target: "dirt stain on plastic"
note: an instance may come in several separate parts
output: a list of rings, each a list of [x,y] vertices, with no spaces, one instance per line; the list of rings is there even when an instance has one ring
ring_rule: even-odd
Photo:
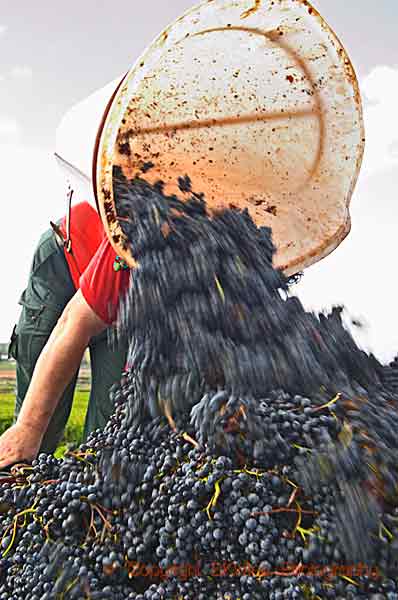
[[[247,18],[259,10],[259,9],[261,5],[261,0],[255,0],[255,2],[254,6],[245,11],[241,14],[241,18],[243,19]]]

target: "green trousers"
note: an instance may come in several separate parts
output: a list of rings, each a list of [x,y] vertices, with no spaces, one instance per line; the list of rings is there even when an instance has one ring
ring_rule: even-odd
[[[19,413],[31,380],[36,363],[40,354],[65,307],[76,291],[73,284],[62,246],[58,242],[51,228],[41,238],[34,254],[28,284],[19,301],[22,306],[22,311],[11,340],[9,353],[16,361],[16,394],[15,417]],[[112,404],[109,398],[109,389],[114,383],[119,381],[126,361],[127,343],[121,344],[115,349],[108,344],[108,331],[92,338],[89,346],[92,378],[91,389],[84,429],[84,439],[95,429],[104,427],[113,410]],[[76,373],[64,393],[50,422],[41,447],[42,452],[53,452],[61,440],[71,410],[78,372]]]

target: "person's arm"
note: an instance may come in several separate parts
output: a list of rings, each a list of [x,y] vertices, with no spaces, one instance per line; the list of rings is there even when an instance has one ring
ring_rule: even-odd
[[[36,364],[31,382],[16,423],[0,437],[0,469],[23,460],[31,460],[36,457],[49,422],[64,391],[79,367],[85,350],[91,338],[101,332],[108,327],[91,308],[84,298],[80,290],[78,290],[63,312]]]

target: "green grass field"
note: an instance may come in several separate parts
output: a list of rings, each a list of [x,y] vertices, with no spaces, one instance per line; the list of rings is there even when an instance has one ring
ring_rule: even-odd
[[[70,445],[80,443],[82,435],[87,407],[89,394],[89,381],[86,372],[79,380],[76,390],[71,414],[66,427],[64,438],[55,455],[60,457]],[[15,399],[15,383],[14,364],[4,361],[0,363],[0,434],[4,432],[12,423],[13,419]]]

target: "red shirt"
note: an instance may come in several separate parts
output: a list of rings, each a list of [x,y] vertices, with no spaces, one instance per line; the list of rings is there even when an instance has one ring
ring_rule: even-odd
[[[105,323],[110,324],[116,319],[118,306],[120,297],[128,286],[130,270],[115,271],[114,266],[116,255],[104,231],[100,217],[96,210],[86,201],[72,206],[70,222],[71,253],[65,250],[65,255],[75,288],[80,289],[86,301],[92,309]],[[66,216],[62,221],[60,228],[66,239]]]
[[[115,271],[114,266],[116,254],[107,238],[105,237],[80,279],[80,289],[86,301],[92,309],[105,323],[110,324],[114,322],[117,316],[117,312],[120,298],[127,289],[130,275],[130,270],[123,270]]]
[[[98,249],[105,236],[104,230],[101,219],[97,211],[87,202],[82,202],[71,207],[70,230],[71,252],[65,251],[65,255],[75,288],[79,289],[79,281],[81,276],[84,272]],[[59,225],[65,239],[67,238],[66,227],[66,216]]]

